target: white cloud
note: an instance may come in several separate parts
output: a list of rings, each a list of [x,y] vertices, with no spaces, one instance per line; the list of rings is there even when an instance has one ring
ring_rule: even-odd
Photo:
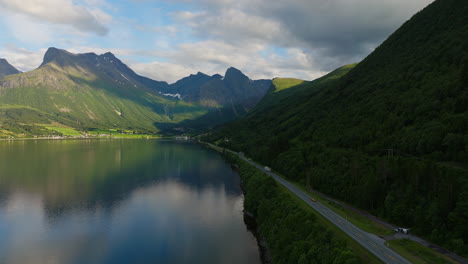
[[[247,40],[249,42],[261,40],[263,42],[274,42],[277,36],[288,32],[284,32],[281,25],[275,20],[254,15],[249,14],[237,9],[232,9],[224,8],[216,11],[217,15],[213,15],[211,11],[197,12],[175,12],[171,14],[181,23],[189,25],[195,35],[201,38],[209,38],[220,39],[234,43],[245,44]]]
[[[105,25],[110,19],[111,16],[98,9],[94,9],[90,10],[83,6],[76,5],[70,0],[0,0],[0,9],[6,10],[8,15],[11,12],[24,15],[43,23],[46,22],[54,24],[70,26],[82,32],[89,32],[101,35],[105,35],[108,33],[108,29]]]
[[[155,52],[146,54],[151,55],[164,59],[166,62],[160,62],[142,63],[134,62],[130,63],[130,67],[140,74],[154,79],[167,81],[170,83],[186,76],[200,71],[211,75],[216,73],[223,74],[227,68],[232,66],[237,68],[253,79],[270,78],[278,76],[285,77],[291,76],[311,80],[323,75],[326,72],[314,70],[317,66],[312,58],[299,49],[293,48],[287,49],[284,55],[279,55],[272,51],[265,51],[267,46],[255,45],[247,47],[239,47],[222,41],[209,41],[183,44],[176,47],[172,50]]]
[[[36,51],[32,51],[22,48],[10,44],[0,49],[0,58],[5,58],[13,66],[19,70],[25,72],[33,69],[38,67],[42,62],[44,54],[47,49],[41,49]]]
[[[175,63],[165,62],[153,62],[149,63],[133,63],[129,65],[134,71],[141,75],[149,77],[156,80],[165,81],[172,83],[180,79],[193,73],[199,71],[192,65],[184,65]]]
[[[157,56],[164,58],[166,62],[140,63],[134,65],[137,71],[157,79],[171,81],[187,75],[188,71],[203,71],[208,74],[221,73],[230,65],[239,68],[252,78],[271,78],[277,76],[284,77],[288,76],[306,79],[314,79],[340,66],[359,61],[367,55],[395,30],[413,15],[433,0],[416,0],[408,2],[407,0],[339,0],[333,1],[311,0],[177,0],[192,6],[192,10],[183,10],[170,13],[179,27],[188,27],[193,35],[201,41],[181,44],[166,52],[158,52]],[[274,50],[286,51],[278,53]]]
[[[220,40],[241,45],[249,45],[253,42],[265,45],[287,48],[300,48],[320,62],[320,70],[331,70],[341,65],[359,60],[369,53],[388,36],[414,14],[434,0],[416,0],[412,1],[402,0],[336,0],[332,1],[314,0],[278,0],[274,1],[264,0],[198,0],[189,1],[197,11],[174,12],[173,15],[179,22],[189,26],[197,38]],[[179,0],[179,2],[188,2],[185,0]]]
[[[93,52],[99,55],[99,54],[103,54],[107,52],[111,52],[118,57],[121,56],[127,56],[132,54],[136,51],[128,49],[110,49],[98,47],[90,46],[75,46],[75,47],[67,49],[69,52],[78,54],[79,53],[88,53]]]
[[[106,25],[111,23],[113,19],[112,16],[105,12],[99,9],[95,8],[90,8],[89,11],[94,17],[101,25]],[[105,33],[107,33],[107,27],[105,30]]]
[[[300,49],[294,48],[286,49],[285,54],[279,55],[272,50],[268,51],[266,46],[256,45],[244,48],[222,42],[212,41],[188,43],[177,46],[169,50],[143,50],[121,49],[108,49],[96,47],[78,46],[67,50],[73,53],[83,53],[92,52],[100,54],[110,51],[136,72],[141,75],[161,81],[172,83],[182,78],[199,71],[212,75],[218,73],[223,75],[227,68],[232,66],[239,69],[252,79],[270,79],[274,77],[294,77],[308,80],[312,80],[325,74],[325,71],[315,70],[319,67],[313,58]],[[0,57],[4,57],[14,66],[23,71],[33,70],[41,64],[46,49],[31,51],[10,45],[0,51]],[[135,57],[156,58],[153,62],[144,63],[134,60]]]
[[[190,8],[165,14],[163,9],[156,12],[152,24],[139,24],[139,18],[121,17],[115,21],[101,9],[110,10],[109,4],[104,0],[80,0],[86,4],[80,5],[70,0],[23,0],[0,0],[0,12],[4,10],[13,34],[25,42],[35,40],[45,42],[59,35],[63,38],[55,46],[67,48],[72,52],[94,52],[98,54],[111,51],[139,73],[155,79],[172,82],[199,70],[208,74],[223,73],[230,65],[238,68],[252,78],[295,77],[310,80],[343,65],[361,60],[403,23],[432,0],[336,0],[330,1],[312,0],[157,0],[156,2],[165,1],[169,4],[182,2]],[[97,47],[97,43],[81,42],[80,34],[106,34],[106,25],[115,26],[107,36],[114,48]],[[0,55],[20,64],[21,70],[37,67],[37,58],[29,63],[20,56],[15,57],[10,49],[2,49]],[[149,38],[143,46],[135,42],[135,32]],[[135,4],[153,4],[148,0],[133,0]],[[167,14],[175,24],[163,23]],[[67,35],[70,39],[75,42],[66,42]],[[62,12],[56,12],[58,4]],[[60,25],[51,28],[50,23]],[[33,56],[42,59],[43,54]],[[64,26],[69,32],[64,32]]]

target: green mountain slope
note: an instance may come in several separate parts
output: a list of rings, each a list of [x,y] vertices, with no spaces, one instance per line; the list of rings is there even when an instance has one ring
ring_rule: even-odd
[[[292,78],[274,78],[272,82],[274,89],[275,87],[275,92],[276,92],[293,87],[297,86],[305,82],[303,80]]]
[[[9,64],[7,60],[3,59],[0,58],[0,79],[6,76],[19,73],[21,72],[15,68],[10,64]]]
[[[165,83],[156,82],[136,74],[110,53],[98,55],[92,53],[82,54],[72,54],[62,50],[50,48],[44,56],[44,63],[37,69],[33,71],[6,77],[0,81],[0,113],[1,129],[18,133],[31,134],[45,134],[49,132],[40,129],[42,124],[57,124],[67,126],[81,130],[88,130],[92,128],[108,129],[113,128],[144,132],[157,132],[158,128],[153,123],[175,123],[204,114],[206,110],[198,106],[178,100],[167,98],[159,95],[154,88]]]
[[[468,251],[468,172],[468,0],[437,0],[416,15],[393,34],[377,49],[348,73],[346,67],[335,72],[336,76],[331,76],[297,86],[268,94],[244,119],[235,122],[208,136],[208,140],[222,142],[235,150],[240,150],[286,175],[291,179],[346,201],[403,226],[411,227],[414,232],[466,256]]]
[[[77,134],[73,129],[82,131],[114,129],[144,132],[180,133],[198,131],[230,121],[252,108],[265,94],[272,84],[270,80],[251,80],[237,69],[232,68],[228,69],[224,78],[219,75],[210,76],[200,73],[186,77],[171,85],[144,77],[137,74],[123,63],[110,52],[99,55],[93,53],[75,54],[55,48],[49,48],[40,67],[33,71],[5,78],[0,81],[0,137],[43,135],[51,134],[50,127],[55,127],[54,133],[70,129],[70,133]],[[18,73],[14,68],[5,61],[0,61],[0,74],[8,75]]]

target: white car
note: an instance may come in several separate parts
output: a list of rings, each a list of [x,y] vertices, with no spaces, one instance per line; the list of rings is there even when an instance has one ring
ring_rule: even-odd
[[[409,234],[409,230],[411,229],[405,228],[396,228],[394,231],[397,233]]]

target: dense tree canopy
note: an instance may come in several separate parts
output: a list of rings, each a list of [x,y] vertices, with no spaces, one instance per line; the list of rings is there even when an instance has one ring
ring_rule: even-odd
[[[232,155],[230,158],[233,163],[240,164],[240,173],[244,187],[245,195],[244,208],[255,216],[258,226],[258,232],[264,236],[270,250],[273,263],[298,263],[302,264],[311,263],[357,264],[361,262],[353,251],[348,248],[345,241],[336,238],[330,230],[317,220],[317,217],[305,209],[286,192],[280,188],[272,178],[261,172],[249,164]]]
[[[340,69],[323,78],[269,94],[247,116],[217,131],[207,134],[206,139],[246,153],[253,158],[271,166],[291,179],[346,201],[405,227],[412,227],[414,232],[428,238],[461,254],[468,255],[468,195],[468,177],[467,168],[468,154],[468,0],[437,0],[407,22],[362,62],[350,70],[351,66]]]

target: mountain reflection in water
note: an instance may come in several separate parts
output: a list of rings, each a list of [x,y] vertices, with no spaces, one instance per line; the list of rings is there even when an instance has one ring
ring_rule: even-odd
[[[0,234],[0,263],[214,263],[260,263],[258,250],[254,237],[247,230],[242,217],[243,199],[239,184],[239,178],[217,154],[192,143],[160,140],[67,140],[63,141],[0,141]]]

